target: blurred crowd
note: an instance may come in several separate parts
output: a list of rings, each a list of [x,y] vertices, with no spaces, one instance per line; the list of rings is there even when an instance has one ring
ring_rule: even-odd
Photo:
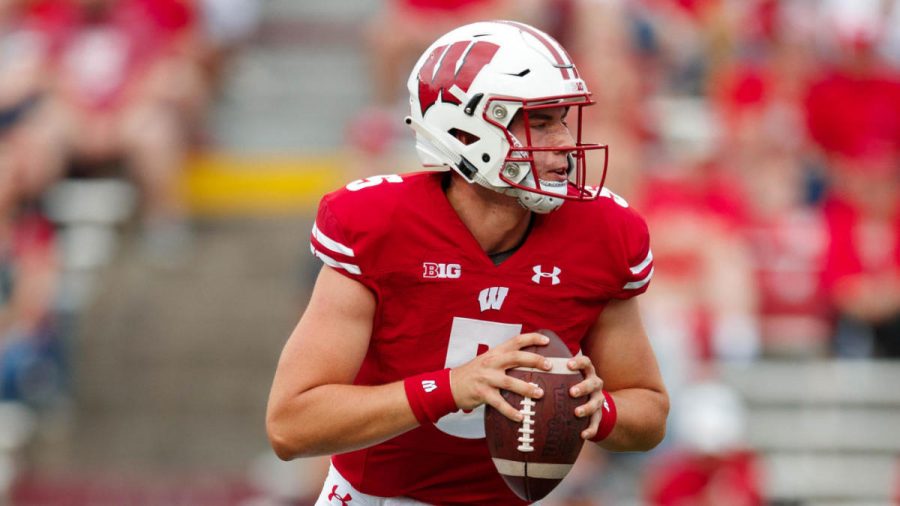
[[[49,190],[61,180],[120,178],[137,187],[139,210],[136,219],[146,259],[166,267],[187,250],[190,241],[189,218],[179,184],[187,153],[206,142],[204,120],[221,84],[228,56],[249,36],[259,9],[254,0],[3,0],[0,4],[0,364],[8,365],[17,348],[36,348],[51,338],[58,315],[59,234],[47,201]],[[0,366],[2,398],[29,397],[15,371]],[[69,206],[88,208],[97,203],[83,197]]]
[[[588,113],[585,139],[610,145],[610,169],[605,183],[649,219],[656,270],[652,288],[642,299],[648,327],[674,400],[670,439],[643,485],[648,504],[761,504],[760,484],[752,453],[744,447],[740,399],[717,381],[716,364],[725,361],[749,362],[760,359],[900,358],[900,2],[891,0],[387,0],[362,35],[371,73],[371,104],[347,125],[347,147],[371,173],[415,169],[414,165],[394,166],[393,147],[412,142],[400,125],[406,107],[405,80],[417,56],[436,36],[460,24],[480,19],[510,18],[532,23],[554,35],[570,50],[597,103]],[[254,0],[0,0],[0,400],[38,406],[65,388],[65,315],[58,307],[59,233],[46,211],[46,193],[59,179],[126,178],[138,189],[140,207],[136,222],[147,259],[166,265],[190,248],[189,220],[178,183],[186,154],[206,140],[203,122],[220,87],[230,55],[245,41],[258,14]],[[608,457],[587,452],[582,459],[589,467],[582,482],[577,469],[568,480],[570,504],[593,504],[616,486],[593,479]],[[28,416],[13,409],[10,420]]]
[[[105,226],[106,222],[126,219],[138,231],[143,259],[158,268],[176,268],[191,251],[191,226],[179,182],[188,152],[206,143],[204,120],[222,82],[229,56],[249,36],[259,12],[256,0],[1,0],[0,5],[0,430],[0,503],[13,470],[11,456],[34,428],[34,414],[65,404],[69,392],[68,349],[79,304],[67,299],[62,278],[66,262],[83,257],[113,231],[88,228],[88,241],[63,244],[86,230],[64,230],[63,214],[86,215]],[[64,195],[54,191],[61,181],[123,181],[136,190],[138,212],[128,217],[128,204],[110,211],[110,191]],[[115,218],[98,214],[124,214]]]

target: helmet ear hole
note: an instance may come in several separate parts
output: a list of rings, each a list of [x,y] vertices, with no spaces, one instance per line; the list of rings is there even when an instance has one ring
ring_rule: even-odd
[[[477,142],[480,140],[480,137],[469,132],[456,128],[452,128],[447,132],[458,140],[463,144],[468,146]]]

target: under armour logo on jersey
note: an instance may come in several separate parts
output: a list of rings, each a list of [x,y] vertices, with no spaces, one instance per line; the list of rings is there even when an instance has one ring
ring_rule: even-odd
[[[424,380],[421,382],[423,389],[424,389],[426,393],[430,393],[438,388],[435,380]]]
[[[331,492],[328,497],[329,503],[333,499],[340,501],[342,506],[347,506],[352,499],[352,497],[349,493],[343,496],[339,495],[337,492],[338,485],[334,485]]]
[[[509,291],[509,287],[491,287],[485,289],[480,292],[479,297],[480,306],[482,312],[486,311],[490,309],[496,310],[500,310],[503,303]]]
[[[560,283],[559,274],[560,276],[561,270],[559,267],[554,266],[552,272],[542,272],[542,265],[536,265],[532,267],[535,274],[532,278],[533,283],[541,284],[543,279],[547,278],[551,278],[551,284],[556,285]]]

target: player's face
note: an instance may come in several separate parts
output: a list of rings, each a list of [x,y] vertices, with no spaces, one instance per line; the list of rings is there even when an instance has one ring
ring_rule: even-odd
[[[531,143],[532,146],[573,146],[575,142],[566,121],[568,107],[561,107],[533,110],[528,113]],[[535,151],[533,154],[539,178],[546,181],[559,181],[568,179],[568,163],[565,151]],[[524,144],[526,137],[524,115],[517,115],[509,127],[510,132]]]

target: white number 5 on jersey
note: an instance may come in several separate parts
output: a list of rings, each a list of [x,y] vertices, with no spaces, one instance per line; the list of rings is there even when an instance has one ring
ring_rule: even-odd
[[[454,317],[451,330],[445,367],[450,368],[459,366],[475,358],[478,354],[479,344],[492,348],[521,333],[522,324],[508,324],[458,317]],[[485,437],[484,428],[484,406],[480,406],[474,410],[468,413],[460,411],[442,417],[436,424],[437,429],[453,436],[472,439]]]
[[[356,180],[346,185],[346,188],[350,191],[358,191],[370,187],[376,186],[385,182],[392,183],[402,183],[403,179],[397,175],[379,175],[377,176],[373,176],[363,179]]]

